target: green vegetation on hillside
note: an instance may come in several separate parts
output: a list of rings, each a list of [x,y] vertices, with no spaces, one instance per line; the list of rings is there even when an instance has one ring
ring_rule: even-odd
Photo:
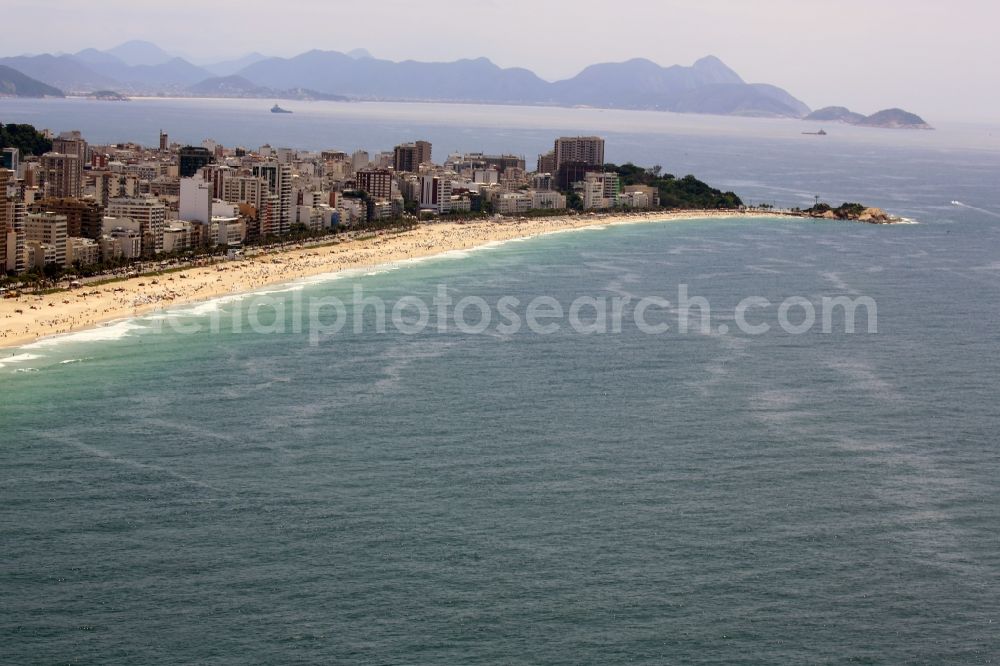
[[[22,155],[34,155],[39,156],[52,150],[52,141],[48,139],[29,124],[0,124],[0,150],[9,147],[18,148]]]
[[[660,205],[665,208],[696,209],[735,209],[744,205],[739,197],[731,191],[723,192],[710,186],[691,175],[678,178],[671,174],[661,174],[661,167],[657,166],[648,169],[629,163],[623,165],[605,164],[605,170],[618,173],[622,186],[637,185],[644,185],[656,188],[659,193]]]
[[[835,208],[828,204],[820,202],[802,212],[814,216],[821,216],[828,212],[832,212],[838,219],[856,219],[866,211],[866,206],[858,203],[844,203],[840,206]]]

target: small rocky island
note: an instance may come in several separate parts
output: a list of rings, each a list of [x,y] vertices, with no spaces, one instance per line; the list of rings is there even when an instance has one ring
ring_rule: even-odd
[[[844,203],[840,206],[835,208],[825,203],[818,203],[807,209],[798,211],[802,216],[821,219],[854,221],[875,224],[889,224],[901,222],[901,218],[892,216],[880,208],[867,207],[858,203]]]
[[[112,90],[97,90],[86,97],[90,99],[102,101],[130,101],[128,97]]]
[[[806,116],[803,120],[825,122],[841,122],[857,126],[894,129],[933,129],[926,121],[917,115],[898,108],[886,109],[867,116],[852,111],[845,107],[837,106],[830,106],[815,111]]]

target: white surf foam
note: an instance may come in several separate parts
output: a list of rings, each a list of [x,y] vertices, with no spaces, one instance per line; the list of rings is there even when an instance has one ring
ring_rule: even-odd
[[[609,228],[610,224],[593,224],[595,225],[590,225],[572,228],[551,230],[538,235],[540,236],[546,236],[584,231],[603,230]]]
[[[508,240],[494,240],[475,247],[470,251],[480,251],[491,250],[496,249],[503,246],[507,244]]]
[[[120,340],[139,330],[146,329],[133,320],[124,320],[78,332],[63,334],[42,339],[36,342],[23,346],[22,350],[48,348],[68,343],[78,343]]]
[[[223,305],[242,300],[254,294],[256,292],[246,292],[244,293],[234,294],[212,298],[208,300],[185,306],[168,310],[160,315],[156,315],[144,318],[152,320],[155,317],[170,316],[174,317],[179,316],[203,316],[220,310]]]
[[[17,364],[39,359],[44,357],[39,355],[28,353],[23,353],[4,358],[0,358],[0,369],[11,364]]]
[[[467,258],[470,256],[468,251],[464,250],[452,250],[437,254],[427,257],[428,260],[435,259],[449,260],[454,259],[462,259]]]
[[[293,286],[306,286],[312,284],[325,282],[339,277],[341,273],[339,272],[330,272],[301,278],[292,282]]]

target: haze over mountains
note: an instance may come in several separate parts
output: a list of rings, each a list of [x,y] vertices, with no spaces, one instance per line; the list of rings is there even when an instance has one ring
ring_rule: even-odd
[[[834,106],[820,109],[813,112],[806,116],[804,120],[837,122],[868,127],[924,129],[932,129],[923,119],[916,115],[897,108],[883,110],[868,116],[854,112],[844,107]]]
[[[22,97],[60,97],[64,94],[59,90],[27,76],[12,68],[0,65],[0,95],[8,95]]]
[[[129,94],[150,94],[313,99],[404,100],[584,106],[749,116],[803,118],[811,112],[808,106],[778,86],[746,83],[735,71],[711,55],[690,65],[664,67],[645,59],[591,65],[570,79],[550,83],[524,68],[501,68],[485,58],[442,62],[392,61],[377,59],[362,49],[349,52],[314,50],[290,58],[268,57],[256,52],[235,60],[197,66],[148,42],[132,41],[108,50],[86,49],[75,54],[23,56],[0,58],[0,63],[40,82],[71,93],[88,93],[98,89],[112,89]]]

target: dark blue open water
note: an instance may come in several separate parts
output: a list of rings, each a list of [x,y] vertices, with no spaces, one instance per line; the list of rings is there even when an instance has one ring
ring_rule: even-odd
[[[443,284],[453,299],[551,296],[564,305],[581,296],[676,297],[679,284],[712,303],[712,332],[680,334],[674,313],[660,317],[674,329],[647,336],[625,317],[621,333],[586,336],[563,327],[552,335],[487,333],[342,331],[310,346],[307,333],[263,334],[232,331],[233,312],[244,323],[251,299],[184,308],[164,319],[144,318],[103,332],[7,352],[33,356],[0,366],[0,661],[11,663],[735,663],[992,663],[1000,653],[1000,412],[996,379],[1000,372],[1000,156],[988,150],[849,142],[814,151],[798,141],[705,136],[661,136],[635,149],[635,161],[669,165],[678,144],[699,153],[700,174],[736,184],[741,194],[796,204],[816,190],[888,207],[920,222],[891,228],[782,219],[673,222],[564,233],[359,276],[299,285],[269,295],[290,310],[296,298],[350,296],[356,285],[392,304],[404,295],[431,299]],[[776,305],[789,297],[870,296],[878,305],[878,333],[833,331],[788,335],[777,324]],[[773,330],[757,337],[735,330],[733,308],[750,295],[776,304],[751,314]],[[168,322],[206,325],[222,312],[220,332],[181,335]]]

